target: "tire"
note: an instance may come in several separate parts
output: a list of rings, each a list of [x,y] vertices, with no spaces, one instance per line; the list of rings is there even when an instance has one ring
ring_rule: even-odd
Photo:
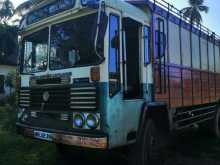
[[[163,136],[160,136],[161,134],[160,130],[156,128],[155,122],[151,119],[150,119],[148,120],[147,120],[143,130],[142,134],[139,139],[133,150],[134,151],[132,155],[133,159],[131,163],[133,165],[160,165],[164,164],[163,151]]]
[[[216,138],[220,138],[220,107],[218,107],[216,113],[214,120],[214,123],[213,132]]]

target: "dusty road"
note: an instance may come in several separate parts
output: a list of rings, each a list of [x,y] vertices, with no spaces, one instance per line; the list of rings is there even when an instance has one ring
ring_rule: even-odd
[[[190,133],[184,136],[180,136],[177,138],[175,138],[175,143],[171,148],[167,149],[167,153],[165,165],[220,165],[220,140],[211,137],[200,132],[192,133],[194,134]],[[58,165],[72,165],[78,163],[76,164],[85,165],[91,164],[100,165],[124,165],[128,164],[127,158],[125,157],[121,154],[115,153],[114,152],[110,154],[96,154],[84,156],[83,157],[79,159],[59,160],[59,161]]]

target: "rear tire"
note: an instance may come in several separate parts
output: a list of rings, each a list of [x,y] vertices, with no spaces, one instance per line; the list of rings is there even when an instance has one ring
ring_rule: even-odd
[[[155,122],[151,119],[149,119],[147,120],[142,133],[136,145],[135,144],[135,149],[133,149],[133,154],[130,156],[134,157],[133,162],[132,160],[132,165],[161,165],[164,163],[163,152],[163,136],[160,136],[160,130],[156,128]]]
[[[213,132],[215,136],[215,137],[220,138],[220,107],[218,107],[216,113],[214,121],[214,125]]]

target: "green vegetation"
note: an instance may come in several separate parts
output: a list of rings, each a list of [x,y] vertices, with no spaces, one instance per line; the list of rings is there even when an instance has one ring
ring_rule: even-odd
[[[184,15],[184,16],[189,17],[191,20],[191,22],[196,22],[194,23],[200,24],[202,22],[202,18],[201,13],[202,12],[208,13],[209,9],[210,8],[204,5],[204,0],[188,0],[189,4],[189,7],[183,8],[182,11]]]
[[[12,94],[12,89],[16,87],[16,72],[14,71],[12,71],[8,73],[6,77],[5,82],[6,86],[10,88],[10,94]]]
[[[8,106],[4,107],[0,107],[0,165],[58,165],[57,160],[57,156],[60,156],[56,152],[56,148],[54,144],[46,143],[48,142],[39,141],[27,138],[17,134],[15,126],[16,118],[16,114],[14,109]],[[167,160],[181,161],[183,159],[193,162],[197,160],[204,160],[209,159],[210,163],[220,161],[219,153],[220,151],[220,140],[216,139],[198,131],[198,132],[193,131],[193,132],[184,133],[183,137],[181,133],[181,137],[175,138],[176,143],[171,148],[167,150]],[[92,156],[93,159],[88,161],[95,163],[99,165],[101,160],[102,164],[107,163],[107,165],[111,165],[115,162],[119,163],[120,165],[124,164],[122,159],[117,156],[119,155],[108,155],[104,161],[101,155],[102,159],[98,156]],[[71,164],[71,162],[66,164],[67,165]],[[169,165],[173,165],[172,163]]]
[[[45,143],[29,139],[16,134],[15,121],[16,123],[16,115],[15,110],[9,107],[4,108],[0,106],[0,160],[0,164],[3,165],[15,165],[13,164],[20,165],[51,165],[55,164],[56,160],[56,147],[52,144]]]
[[[14,58],[14,56],[17,52],[18,44],[18,28],[15,26],[10,26],[6,24],[1,24],[0,22],[0,57],[1,63],[3,63],[7,61],[13,61],[13,59],[8,59],[10,58]]]
[[[13,16],[14,12],[14,8],[13,3],[9,0],[5,0],[1,2],[0,17],[0,22],[4,24],[7,24],[8,20]]]

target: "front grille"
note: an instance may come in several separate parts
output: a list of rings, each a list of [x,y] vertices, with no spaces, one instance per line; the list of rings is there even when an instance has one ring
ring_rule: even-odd
[[[81,111],[87,111],[96,110],[97,108],[97,89],[95,86],[92,86],[88,87],[75,87],[71,88],[71,98],[70,107],[72,110]]]
[[[68,87],[61,86],[34,88],[21,89],[19,93],[19,103],[20,107],[26,107],[34,111],[70,111],[68,110],[77,111],[91,111],[97,110],[98,104],[98,99],[97,95],[98,93],[98,89],[96,86],[92,85],[88,85],[88,86],[79,87],[73,86],[74,87],[66,86]],[[49,98],[46,102],[43,98],[44,93],[49,93]],[[65,116],[62,116],[62,119],[66,121]]]
[[[21,107],[25,107],[25,108],[30,106],[30,90],[26,88],[21,88],[19,91],[19,106]]]
[[[65,111],[69,110],[70,96],[70,88],[68,87],[54,87],[52,88],[32,88],[31,91],[31,107],[30,105],[31,110],[35,110],[52,111]],[[44,101],[43,98],[43,96],[44,92],[48,92],[50,96],[49,97],[48,101]]]

